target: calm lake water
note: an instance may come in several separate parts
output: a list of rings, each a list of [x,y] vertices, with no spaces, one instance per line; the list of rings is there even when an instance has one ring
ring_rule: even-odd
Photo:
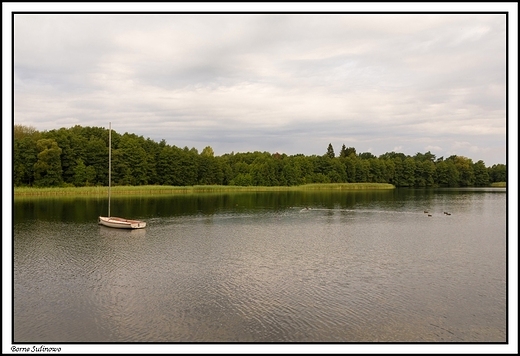
[[[107,199],[87,198],[62,198],[16,199],[13,204],[14,342],[50,343],[73,342],[507,342],[507,248],[506,189],[445,189],[425,190],[397,189],[392,191],[324,192],[277,192],[112,198],[111,215],[147,220],[147,229],[129,231],[107,228],[97,224],[97,217],[107,213]]]

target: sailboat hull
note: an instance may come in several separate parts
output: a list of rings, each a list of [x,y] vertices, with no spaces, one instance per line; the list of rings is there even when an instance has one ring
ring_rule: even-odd
[[[98,223],[101,225],[113,228],[126,229],[140,229],[146,227],[146,222],[138,220],[132,220],[116,217],[103,217],[99,216]]]

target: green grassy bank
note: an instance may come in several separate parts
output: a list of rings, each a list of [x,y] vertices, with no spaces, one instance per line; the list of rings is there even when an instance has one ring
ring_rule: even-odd
[[[287,186],[266,187],[262,186],[232,186],[202,185],[184,187],[172,186],[158,186],[154,185],[142,186],[117,186],[111,187],[111,195],[115,196],[122,195],[167,195],[178,194],[201,193],[220,193],[278,191],[324,190],[356,190],[379,189],[394,189],[394,185],[383,183],[338,183],[336,184],[311,184],[287,187]],[[108,187],[97,186],[95,187],[75,187],[53,188],[28,188],[26,187],[14,188],[14,196],[86,196],[106,196],[108,192]]]
[[[507,183],[505,182],[494,182],[496,183],[491,183],[491,187],[498,187],[505,188],[507,187]]]

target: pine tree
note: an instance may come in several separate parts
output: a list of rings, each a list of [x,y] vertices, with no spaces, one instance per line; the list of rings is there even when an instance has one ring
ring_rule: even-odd
[[[330,142],[327,149],[326,157],[327,156],[331,158],[334,158],[335,156],[334,150],[332,145]]]

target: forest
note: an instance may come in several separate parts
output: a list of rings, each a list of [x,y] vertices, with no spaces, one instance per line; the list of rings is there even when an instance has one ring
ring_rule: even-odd
[[[507,170],[505,164],[496,164],[488,168],[482,160],[475,162],[463,156],[437,157],[429,151],[412,156],[394,152],[388,152],[377,157],[368,152],[358,153],[354,147],[346,147],[344,143],[337,155],[331,143],[325,148],[323,154],[307,156],[302,154],[291,155],[275,152],[231,152],[217,157],[211,147],[207,146],[200,152],[194,148],[182,148],[167,144],[164,140],[158,142],[130,133],[120,134],[111,130],[111,167],[112,185],[159,185],[182,186],[205,185],[254,186],[293,186],[314,183],[390,183],[397,187],[485,187],[497,182],[507,182]],[[108,186],[109,132],[106,128],[77,126],[41,132],[30,126],[14,125],[13,134],[13,183],[15,187],[63,187]]]

